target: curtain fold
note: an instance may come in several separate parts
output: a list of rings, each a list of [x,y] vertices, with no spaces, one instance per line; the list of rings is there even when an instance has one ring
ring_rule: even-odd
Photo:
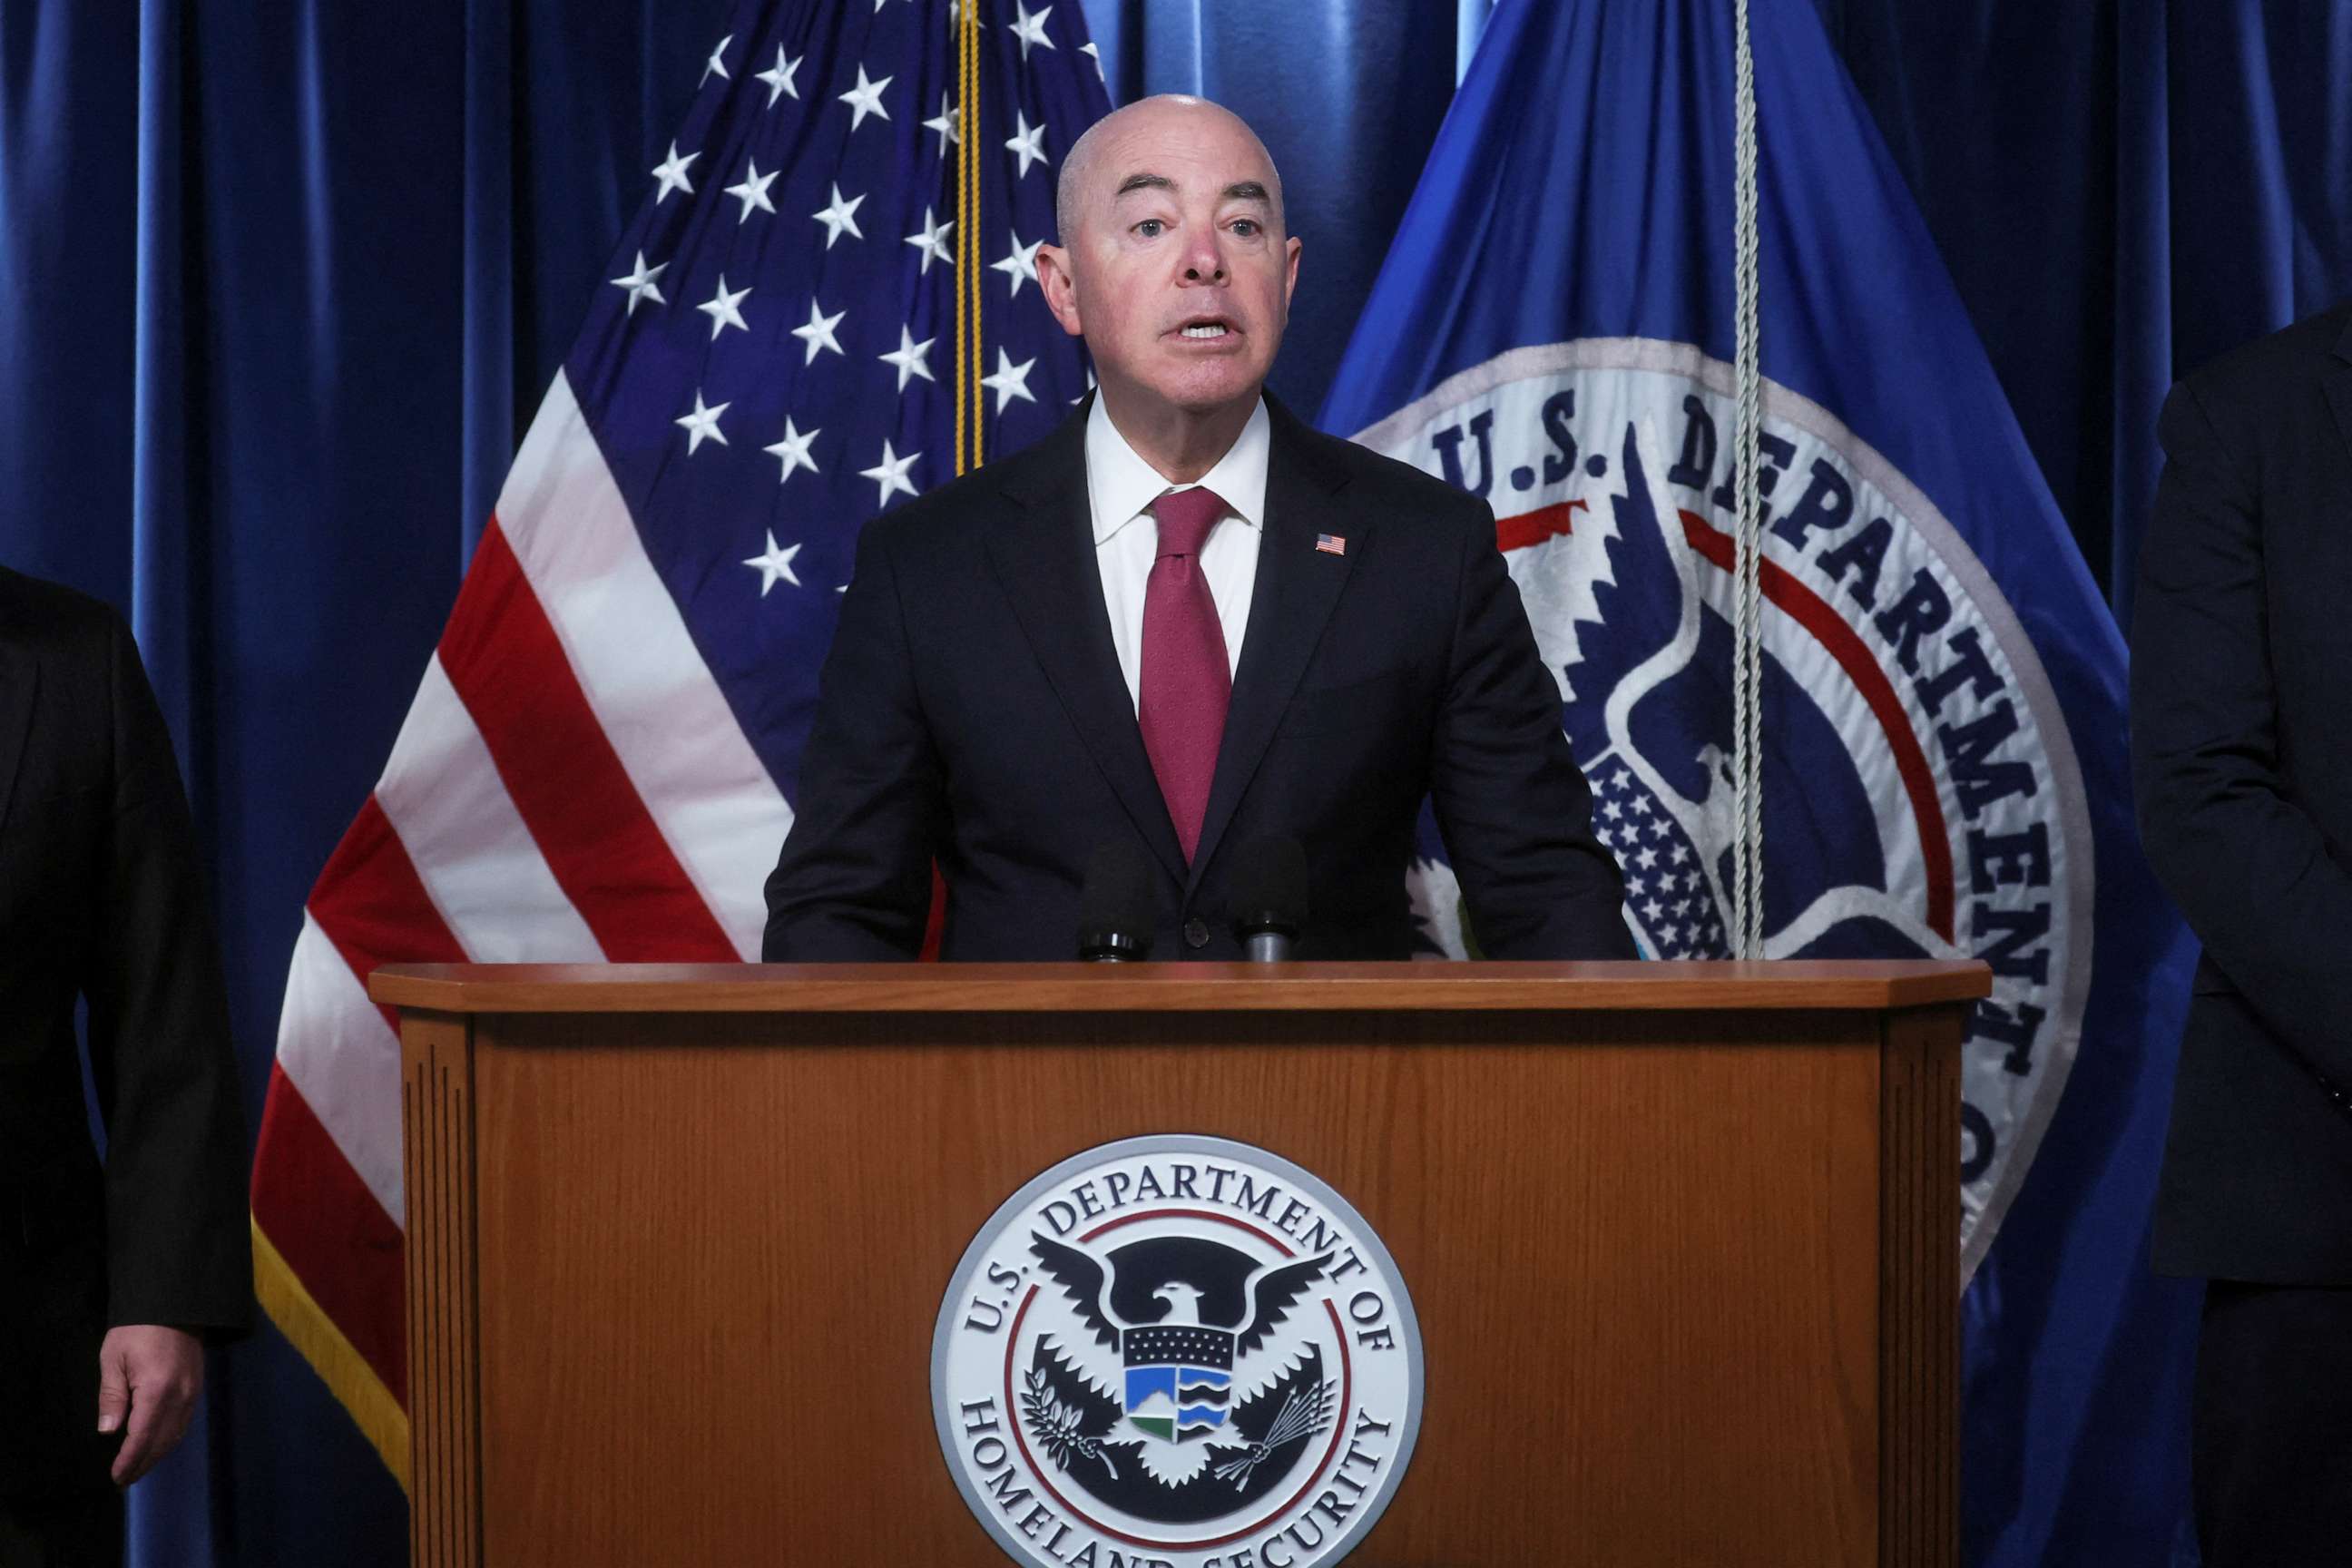
[[[1815,0],[1919,204],[2061,508],[2126,631],[2137,554],[2162,461],[2153,428],[2168,384],[2230,348],[2352,295],[2352,10],[2332,0],[2272,0],[2260,5],[2158,0],[2052,7],[1981,0],[1929,7],[1899,0]]]

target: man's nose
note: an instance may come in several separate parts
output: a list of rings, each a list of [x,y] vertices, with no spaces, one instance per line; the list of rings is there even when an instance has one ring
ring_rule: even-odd
[[[1183,257],[1186,282],[1223,283],[1227,279],[1216,230],[1210,228],[1192,230]]]

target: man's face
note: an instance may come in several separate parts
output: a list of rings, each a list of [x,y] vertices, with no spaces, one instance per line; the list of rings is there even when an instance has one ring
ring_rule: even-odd
[[[1206,412],[1255,398],[1275,359],[1296,280],[1300,241],[1283,235],[1275,172],[1255,138],[1234,116],[1211,105],[1147,103],[1132,107],[1090,152],[1066,247],[1041,250],[1041,272],[1049,303],[1066,331],[1085,336],[1100,382],[1116,406]]]

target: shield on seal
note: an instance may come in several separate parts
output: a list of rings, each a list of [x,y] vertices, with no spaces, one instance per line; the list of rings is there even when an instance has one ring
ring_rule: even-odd
[[[1161,1441],[1181,1443],[1217,1433],[1225,1424],[1230,1400],[1235,1334],[1230,1330],[1199,1325],[1154,1325],[1127,1330],[1123,1343],[1125,1375],[1124,1411],[1129,1424]]]

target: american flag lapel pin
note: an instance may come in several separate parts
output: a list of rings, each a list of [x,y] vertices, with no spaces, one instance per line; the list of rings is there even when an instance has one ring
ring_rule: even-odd
[[[1328,533],[1318,533],[1316,546],[1317,552],[1344,556],[1347,545],[1345,537]]]

